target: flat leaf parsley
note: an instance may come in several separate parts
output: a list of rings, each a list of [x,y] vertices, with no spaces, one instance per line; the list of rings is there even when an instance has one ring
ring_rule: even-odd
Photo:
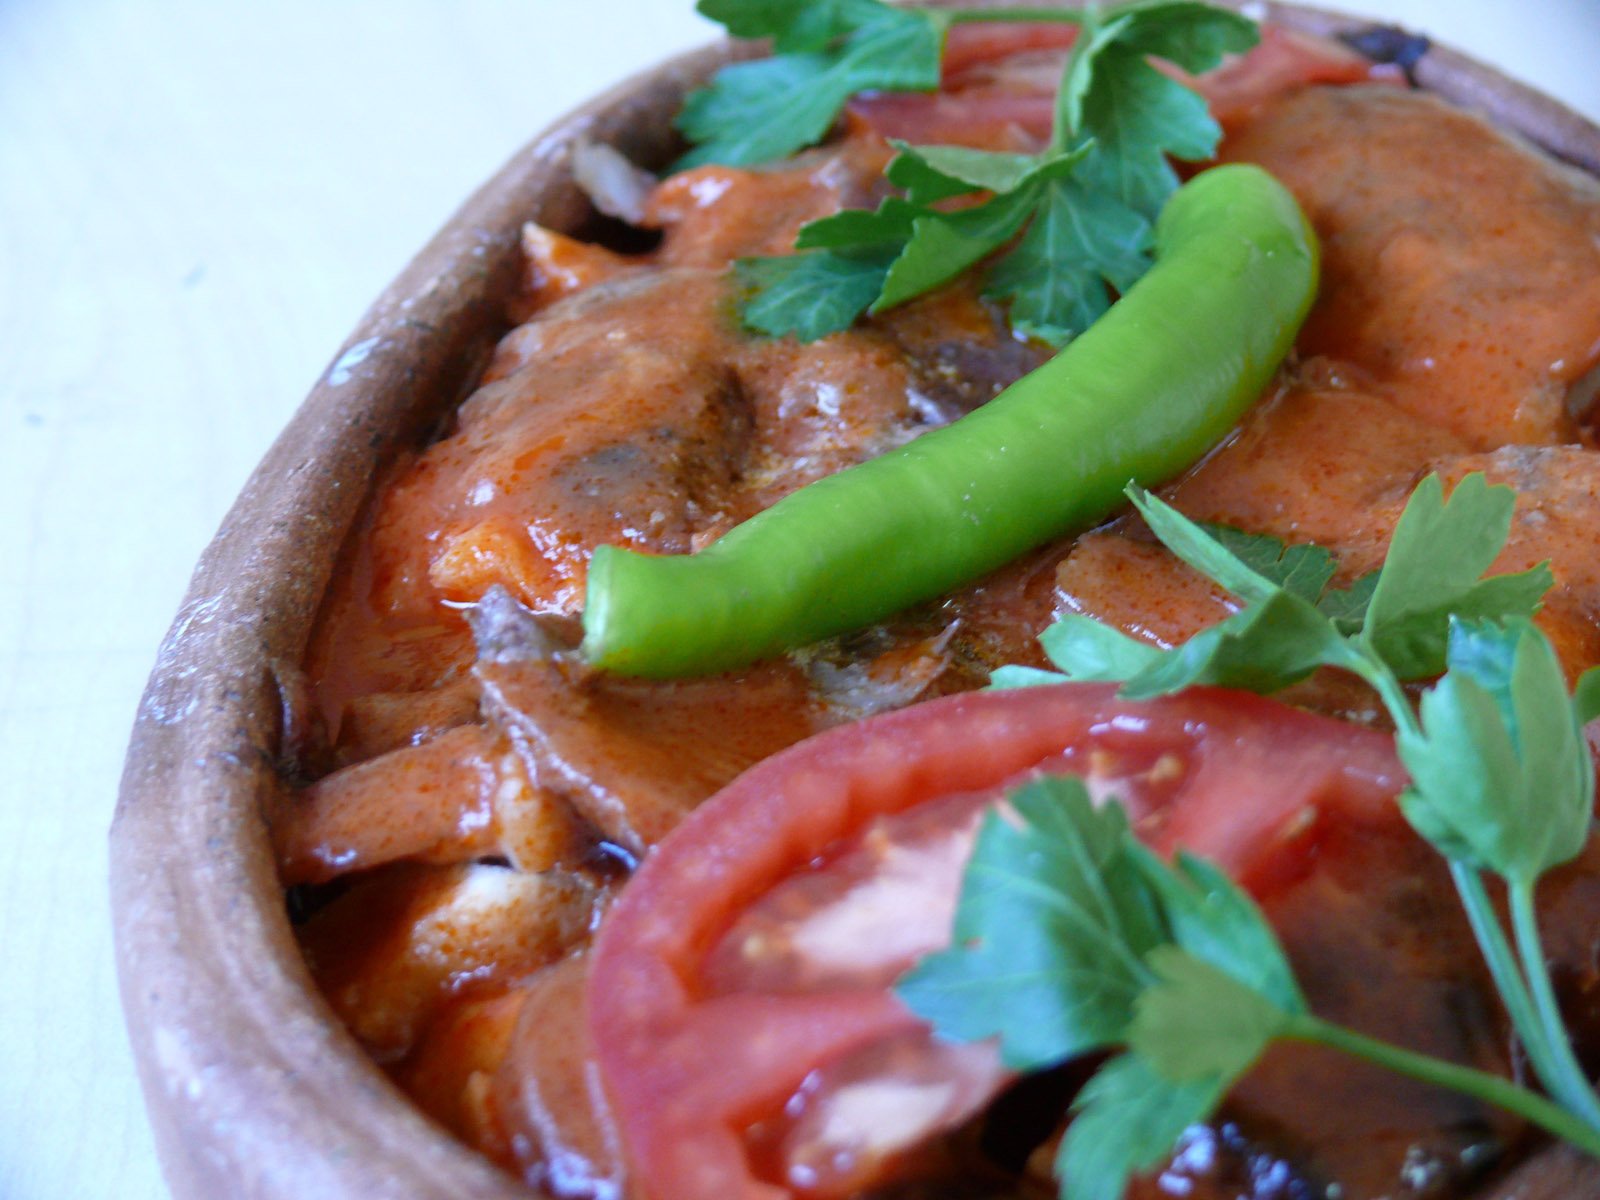
[[[698,145],[680,160],[680,168],[710,163],[752,164],[784,157],[824,137],[851,96],[862,90],[930,90],[938,85],[944,35],[952,17],[937,10],[900,9],[874,0],[701,0],[697,10],[741,37],[773,37],[776,54],[771,58],[723,67],[710,86],[691,94],[677,120],[681,132]]]
[[[679,126],[698,145],[681,164],[759,162],[782,156],[823,137],[852,93],[863,89],[928,90],[937,86],[944,34],[953,23],[993,19],[1069,21],[1083,25],[1064,69],[1050,143],[1036,155],[899,143],[887,177],[900,191],[871,212],[848,211],[803,227],[793,255],[739,263],[745,324],[758,331],[810,340],[846,328],[864,312],[880,312],[930,291],[991,256],[987,293],[1008,303],[1016,330],[1059,346],[1089,325],[1149,268],[1153,221],[1178,182],[1168,157],[1197,162],[1213,155],[1221,132],[1200,96],[1150,64],[1155,57],[1196,73],[1254,45],[1260,35],[1251,20],[1190,0],[1156,0],[1102,13],[1092,8],[1019,10],[897,9],[873,0],[837,0],[817,5],[791,0],[702,0],[701,10],[741,36],[772,36],[776,56],[727,68],[687,103]]]

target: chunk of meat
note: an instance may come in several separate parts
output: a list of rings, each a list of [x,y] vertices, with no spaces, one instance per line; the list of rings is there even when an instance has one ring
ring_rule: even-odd
[[[665,835],[688,811],[758,761],[827,727],[915,701],[983,685],[991,669],[1005,662],[1040,662],[1035,633],[1049,621],[1050,558],[1028,556],[936,605],[926,606],[885,623],[731,675],[666,682],[609,676],[582,665],[503,590],[494,590],[471,611],[481,655],[474,670],[493,720],[509,731],[541,786],[557,791],[608,840],[636,855]]]
[[[638,856],[675,826],[683,815],[751,765],[820,729],[827,718],[798,669],[783,661],[759,665],[741,674],[664,683],[606,676],[553,652],[539,625],[504,592],[494,592],[476,607],[473,618],[484,652],[474,670],[483,687],[486,709],[512,736],[542,785],[556,789],[611,842]]]
[[[390,1075],[427,1114],[464,1141],[475,1146],[504,1167],[515,1165],[511,1140],[500,1117],[493,1085],[494,1076],[504,1060],[529,989],[520,982],[504,993],[447,1002],[427,1026],[406,1058],[390,1068]]]
[[[737,493],[725,507],[725,520],[706,534],[705,542],[761,511],[803,486],[878,455],[959,414],[928,400],[919,389],[913,365],[898,345],[881,331],[869,329],[803,344],[790,339],[749,340],[734,351],[733,364],[756,430],[739,479]],[[1004,334],[992,320],[987,328],[989,344],[998,341]]]
[[[1128,1200],[1153,1200],[1180,1194],[1203,1200],[1272,1200],[1320,1193],[1334,1179],[1351,1200],[1375,1196],[1414,1198],[1468,1194],[1504,1200],[1544,1200],[1590,1194],[1595,1181],[1594,1162],[1580,1163],[1562,1150],[1546,1151],[1536,1169],[1504,1176],[1501,1168],[1525,1146],[1526,1131],[1505,1113],[1320,1049],[1282,1044],[1242,1081],[1215,1122],[1189,1130],[1169,1165],[1131,1188]],[[1437,855],[1401,829],[1346,823],[1333,826],[1314,872],[1265,898],[1265,908],[1279,932],[1314,1011],[1377,1036],[1497,1073],[1514,1073],[1505,1020]],[[1579,859],[1551,873],[1539,888],[1540,925],[1570,1031],[1591,1071],[1600,1051],[1594,930],[1600,927],[1600,845],[1591,842]],[[1423,1111],[1439,1123],[1431,1129],[1414,1123]]]
[[[455,727],[473,722],[479,716],[477,688],[471,678],[464,676],[427,690],[413,691],[374,692],[354,697],[344,708],[335,748],[340,765],[363,761],[405,746],[419,744]]]
[[[1048,346],[1013,336],[1000,306],[982,297],[969,281],[948,286],[872,318],[870,327],[882,331],[902,351],[910,372],[909,403],[930,425],[950,421],[988,402],[1005,387],[1045,362],[1054,353]]]
[[[524,266],[521,294],[515,303],[518,316],[524,321],[551,304],[590,287],[639,272],[642,263],[594,244],[580,241],[531,222],[523,227],[521,238]],[[505,364],[497,358],[487,368],[480,384],[491,382],[505,373]]]
[[[704,267],[719,270],[738,257],[789,254],[801,225],[851,207],[871,208],[888,189],[880,174],[893,152],[879,139],[851,138],[805,153],[788,164],[754,168],[708,165],[669,176],[646,201],[645,224],[667,231],[657,259],[664,265]]]
[[[496,1107],[512,1140],[518,1168],[529,1184],[553,1196],[578,1200],[621,1200],[627,1188],[626,1161],[598,1075],[583,999],[589,965],[588,953],[577,953],[533,976],[526,985],[526,999],[493,1085]]]
[[[309,920],[300,930],[301,944],[319,988],[338,1015],[378,1062],[395,1062],[410,1052],[422,1031],[450,998],[478,991],[492,993],[554,959],[589,934],[595,887],[582,877],[561,872],[526,874],[507,868],[481,865],[434,867],[399,864],[360,881]]]
[[[1223,159],[1260,163],[1292,189],[1318,232],[1324,251],[1321,297],[1298,341],[1302,351],[1354,362],[1393,387],[1395,402],[1450,429],[1479,451],[1507,444],[1557,444],[1574,440],[1567,393],[1600,359],[1600,184],[1506,139],[1480,119],[1418,92],[1369,87],[1305,89],[1264,110],[1224,143]]]
[[[1514,1074],[1509,1030],[1442,858],[1394,817],[1377,823],[1312,811],[1307,818],[1320,821],[1315,869],[1260,898],[1317,1015],[1421,1052],[1504,1076]],[[1525,1126],[1521,1119],[1460,1094],[1424,1085],[1325,1049],[1289,1044],[1276,1047],[1235,1087],[1222,1114],[1254,1142],[1289,1162],[1307,1179],[1338,1183],[1349,1200],[1450,1193],[1480,1180],[1515,1146]]]
[[[288,884],[322,883],[348,871],[364,870],[402,859],[426,863],[452,864],[489,856],[503,856],[521,870],[537,872],[581,856],[581,833],[564,803],[532,783],[521,759],[503,734],[479,724],[461,725],[417,746],[408,746],[340,770],[305,789],[275,811],[272,829],[281,878]]]
[[[1163,648],[1171,648],[1238,611],[1239,605],[1233,598],[1172,555],[1164,546],[1117,531],[1092,533],[1079,539],[1056,573],[1059,608],[1063,615],[1081,615],[1115,626],[1130,635]]]
[[[1337,551],[1346,574],[1358,575],[1381,563],[1393,522],[1387,511],[1396,492],[1408,495],[1433,460],[1465,451],[1464,441],[1443,428],[1408,412],[1383,387],[1363,378],[1359,369],[1326,359],[1304,362],[1284,386],[1249,413],[1235,434],[1164,491],[1170,501],[1194,518],[1268,534],[1290,543],[1312,541]]]
[[[385,497],[373,526],[374,607],[396,613],[449,601],[475,601],[493,582],[506,586],[539,611],[574,613],[581,604],[589,550],[603,541],[659,552],[685,552],[696,532],[722,507],[751,433],[750,413],[725,362],[730,346],[720,323],[707,315],[722,303],[722,281],[709,272],[666,272],[597,286],[557,305],[506,339],[498,355],[507,373],[474,394],[460,409],[455,434],[434,445]]]
[[[1490,482],[1514,488],[1518,499],[1506,546],[1491,569],[1495,573],[1521,571],[1548,560],[1556,582],[1536,620],[1552,642],[1571,679],[1600,659],[1600,453],[1578,446],[1557,447],[1506,447],[1492,453],[1437,460],[1429,465],[1450,485],[1471,472],[1482,472]],[[1404,497],[1394,497],[1390,503],[1396,515]]]
[[[1042,667],[1045,663],[1036,637],[1056,616],[1054,583],[1056,566],[1076,540],[1068,537],[1046,545],[955,592],[937,606],[937,616],[956,625],[949,649],[953,669],[943,679],[941,690],[947,692],[985,686],[992,671],[1002,665],[1013,664]]]

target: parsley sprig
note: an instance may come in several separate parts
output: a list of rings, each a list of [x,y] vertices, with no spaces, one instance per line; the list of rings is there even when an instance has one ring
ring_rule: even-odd
[[[739,266],[745,323],[756,331],[811,340],[848,327],[864,312],[879,313],[932,290],[1004,249],[986,277],[988,294],[1009,303],[1014,329],[1059,346],[1083,330],[1149,268],[1153,221],[1179,181],[1168,158],[1196,161],[1213,156],[1221,132],[1199,95],[1150,65],[1154,57],[1198,73],[1255,44],[1259,31],[1246,17],[1190,0],[1150,0],[1114,11],[899,9],[871,0],[833,0],[816,6],[793,0],[702,0],[701,10],[743,36],[773,36],[776,57],[726,68],[686,104],[679,127],[700,145],[681,161],[747,163],[775,158],[821,138],[853,92],[866,89],[925,90],[937,87],[944,32],[962,21],[1005,19],[1073,21],[1082,25],[1058,89],[1052,141],[1036,155],[900,143],[886,176],[900,191],[871,212],[852,210],[808,224],[800,231],[796,255],[745,260]]]
[[[902,9],[874,0],[699,0],[698,12],[724,25],[735,37],[772,37],[775,53],[770,58],[723,67],[708,87],[690,94],[677,120],[678,127],[696,146],[677,165],[685,168],[709,163],[754,164],[781,158],[823,139],[852,95],[863,90],[927,91],[938,87],[944,35],[958,14],[941,10]]]
[[[1082,23],[1084,11],[1074,8],[973,9],[900,7],[877,0],[698,0],[697,12],[725,27],[735,37],[773,40],[772,56],[721,68],[708,86],[690,94],[677,120],[678,127],[696,146],[678,162],[680,168],[706,164],[749,165],[777,160],[823,140],[852,96],[863,91],[931,91],[939,86],[945,36],[952,25],[982,22]]]
[[[1557,1007],[1535,921],[1534,890],[1540,876],[1581,852],[1593,823],[1594,773],[1582,726],[1600,711],[1600,672],[1587,672],[1572,696],[1548,640],[1529,620],[1553,581],[1548,567],[1485,577],[1508,537],[1515,496],[1470,474],[1447,497],[1438,478],[1423,480],[1403,511],[1382,568],[1341,590],[1329,587],[1338,566],[1327,550],[1195,523],[1145,491],[1129,494],[1157,536],[1178,556],[1244,602],[1230,619],[1171,649],[1156,648],[1082,616],[1058,621],[1040,639],[1059,673],[1017,668],[995,672],[996,687],[1084,679],[1119,681],[1130,698],[1167,694],[1201,682],[1273,692],[1326,665],[1354,672],[1375,688],[1396,724],[1398,751],[1412,778],[1399,801],[1407,821],[1446,857],[1475,934],[1546,1099],[1499,1077],[1414,1053],[1321,1020],[1309,1012],[1274,933],[1251,901],[1215,867],[1182,854],[1170,867],[1136,843],[1116,802],[1096,808],[1077,780],[1045,780],[1010,797],[1011,814],[988,817],[967,870],[951,949],[926,958],[900,985],[901,996],[943,1034],[960,1038],[998,1037],[1008,1064],[1034,1069],[1095,1049],[1122,1047],[1081,1092],[1057,1165],[1064,1197],[1115,1200],[1131,1174],[1157,1165],[1186,1126],[1209,1117],[1234,1083],[1277,1038],[1317,1042],[1506,1108],[1600,1157],[1600,1103],[1577,1062]],[[1485,873],[1502,878],[1509,898],[1510,936],[1485,890]],[[1401,682],[1440,676],[1414,710]]]

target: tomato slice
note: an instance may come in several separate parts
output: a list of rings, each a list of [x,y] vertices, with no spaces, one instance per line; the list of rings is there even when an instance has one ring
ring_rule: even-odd
[[[1144,703],[1119,700],[1109,685],[1063,685],[948,697],[822,734],[761,763],[696,811],[653,852],[614,906],[599,936],[587,997],[598,1064],[640,1192],[656,1200],[846,1195],[914,1167],[930,1137],[976,1113],[1008,1081],[991,1047],[942,1045],[892,994],[892,982],[919,956],[946,943],[962,869],[979,817],[1010,788],[1041,773],[1080,774],[1095,794],[1121,797],[1142,837],[1164,852],[1182,845],[1220,862],[1259,894],[1290,882],[1311,862],[1325,817],[1392,824],[1402,774],[1388,737],[1242,693],[1207,688]]]
[[[855,98],[848,109],[853,119],[885,136],[918,144],[956,144],[1021,151],[1043,143],[1051,133],[1061,63],[1035,54],[1017,54],[1070,44],[1068,27],[1027,28],[1001,25],[967,34],[968,26],[954,29],[946,54],[943,85],[939,93],[874,93]],[[1347,84],[1377,79],[1403,83],[1402,75],[1326,40],[1309,38],[1266,24],[1258,46],[1206,74],[1192,78],[1163,63],[1157,66],[1194,86],[1206,99],[1213,116],[1226,127],[1237,123],[1281,95],[1312,83]]]

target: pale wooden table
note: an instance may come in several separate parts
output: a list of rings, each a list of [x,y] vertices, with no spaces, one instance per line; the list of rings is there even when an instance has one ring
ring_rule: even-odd
[[[107,916],[105,836],[134,703],[191,567],[247,473],[370,300],[475,185],[551,118],[624,73],[711,36],[684,0],[466,0],[281,0],[271,5],[208,0],[5,0],[0,7],[0,765],[0,1191],[4,1200],[148,1199],[163,1196],[118,1013]],[[1385,16],[1435,31],[1600,116],[1600,2],[1540,0],[1535,21],[1500,0],[1415,0],[1389,5]]]

